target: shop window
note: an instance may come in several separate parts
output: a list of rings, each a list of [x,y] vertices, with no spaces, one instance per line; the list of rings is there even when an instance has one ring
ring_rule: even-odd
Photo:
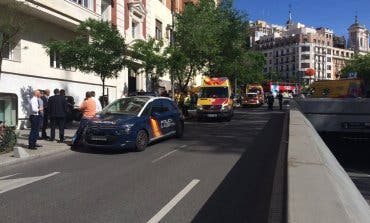
[[[17,95],[13,94],[4,93],[0,93],[0,121],[4,122],[6,125],[11,126],[15,126],[17,125],[18,117],[17,118],[18,110],[18,99]]]

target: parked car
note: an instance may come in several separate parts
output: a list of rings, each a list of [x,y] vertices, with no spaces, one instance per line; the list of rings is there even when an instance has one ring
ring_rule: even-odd
[[[139,151],[143,151],[148,144],[159,139],[171,136],[182,137],[184,130],[184,119],[180,111],[175,102],[168,98],[163,97],[141,96],[129,97],[116,100],[104,108],[102,112],[88,122],[83,135],[83,141],[85,145],[90,147],[111,148],[133,148]]]

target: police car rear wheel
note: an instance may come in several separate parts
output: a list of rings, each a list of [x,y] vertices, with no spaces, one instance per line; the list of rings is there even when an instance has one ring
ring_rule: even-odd
[[[136,140],[136,151],[144,151],[148,143],[148,135],[145,130],[140,130],[137,135]]]

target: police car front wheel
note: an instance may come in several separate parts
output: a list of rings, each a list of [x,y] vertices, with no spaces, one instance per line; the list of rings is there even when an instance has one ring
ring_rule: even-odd
[[[137,135],[136,138],[135,147],[136,145],[136,151],[144,151],[147,145],[149,140],[147,132],[144,130],[140,130]]]

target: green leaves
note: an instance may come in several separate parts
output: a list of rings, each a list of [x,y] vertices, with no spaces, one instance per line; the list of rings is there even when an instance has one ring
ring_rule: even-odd
[[[60,63],[65,67],[73,67],[85,73],[94,73],[100,76],[103,83],[103,95],[104,93],[104,88],[105,80],[111,78],[115,78],[118,76],[118,72],[122,70],[127,64],[126,58],[126,46],[123,38],[115,28],[111,27],[108,22],[89,19],[87,21],[81,22],[76,31],[76,36],[74,39],[67,41],[50,41],[45,44],[46,51],[49,54],[57,53],[60,58]]]
[[[173,68],[182,67],[182,72],[173,72],[180,77],[183,81],[185,72],[185,78],[197,74],[201,74],[211,76],[226,76],[233,80],[237,78],[239,83],[241,82],[246,83],[262,81],[263,77],[262,73],[265,61],[263,55],[249,50],[248,43],[248,23],[246,20],[246,14],[237,10],[232,7],[232,0],[222,0],[220,5],[216,6],[213,0],[200,0],[199,4],[187,5],[183,13],[177,16],[175,52],[181,52],[187,64],[186,66],[173,64]]]
[[[132,47],[132,57],[139,60],[141,64],[140,68],[144,71],[147,77],[151,79],[151,86],[146,86],[152,88],[149,90],[154,90],[154,89],[158,83],[159,78],[163,76],[166,70],[166,59],[164,56],[162,51],[163,47],[163,43],[161,40],[157,40],[153,38],[149,38],[147,41],[141,40],[136,40]]]
[[[362,78],[368,83],[370,82],[370,53],[369,53],[365,55],[360,55],[356,54],[354,58],[347,62],[345,67],[343,68],[341,72],[343,77],[347,77],[350,72],[357,72],[359,77]]]

